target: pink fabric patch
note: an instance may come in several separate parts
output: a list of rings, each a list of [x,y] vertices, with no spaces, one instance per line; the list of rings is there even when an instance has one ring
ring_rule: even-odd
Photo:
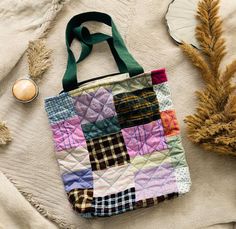
[[[151,72],[152,83],[153,85],[160,84],[167,81],[167,78],[165,69],[164,68],[162,69],[155,70]]]
[[[156,167],[147,169],[139,170],[139,171],[135,173],[135,179],[134,177],[135,182],[136,200],[137,201],[150,198],[154,198],[160,196],[176,192],[178,192],[175,175],[174,173],[174,169],[170,163],[166,163]]]
[[[132,127],[121,129],[125,143],[128,153],[131,157],[135,157],[137,155],[142,155],[154,152],[155,151],[160,151],[168,148],[167,147],[166,140],[164,136],[164,132],[161,120],[157,120],[147,124]]]
[[[84,146],[86,145],[86,141],[80,124],[80,119],[76,115],[76,117],[62,121],[58,123],[51,125],[55,147],[57,151],[61,151],[66,149],[70,149],[75,147]]]

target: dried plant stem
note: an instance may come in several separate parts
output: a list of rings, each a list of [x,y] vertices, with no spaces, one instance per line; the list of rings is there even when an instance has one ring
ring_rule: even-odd
[[[201,0],[198,5],[197,17],[199,22],[196,28],[196,37],[201,47],[200,52],[190,45],[185,43],[180,46],[183,51],[195,66],[199,69],[205,84],[205,88],[201,91],[197,92],[198,105],[195,114],[186,117],[185,122],[187,123],[188,135],[191,141],[201,145],[204,149],[224,154],[228,154],[236,156],[236,95],[235,91],[236,85],[233,85],[231,81],[236,71],[236,60],[226,66],[225,70],[221,74],[220,65],[226,53],[226,47],[224,38],[222,36],[223,32],[222,27],[222,20],[219,16],[219,0]]]
[[[52,50],[47,49],[47,48],[43,39],[36,39],[38,40],[31,41],[29,42],[29,46],[27,50],[28,63],[29,69],[29,75],[35,80],[41,78],[44,72],[51,66],[51,62],[50,58]]]
[[[0,145],[4,145],[11,141],[12,139],[11,134],[8,128],[4,122],[0,122]]]

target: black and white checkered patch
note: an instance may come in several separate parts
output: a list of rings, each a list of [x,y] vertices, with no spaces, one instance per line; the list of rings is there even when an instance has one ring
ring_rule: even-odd
[[[92,202],[92,206],[94,210],[94,215],[97,216],[111,216],[111,215],[123,213],[130,210],[133,210],[135,206],[135,188],[129,188],[131,189],[127,189],[124,191],[102,197],[94,197]]]

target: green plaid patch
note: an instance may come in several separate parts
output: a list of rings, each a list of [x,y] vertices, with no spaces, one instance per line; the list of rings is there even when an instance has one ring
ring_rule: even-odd
[[[114,96],[115,106],[118,117],[119,122],[121,127],[124,128],[135,126],[148,123],[155,120],[160,119],[159,105],[156,96],[155,92],[154,92],[152,87],[148,88],[147,88],[140,90],[134,91],[132,92],[119,94]]]

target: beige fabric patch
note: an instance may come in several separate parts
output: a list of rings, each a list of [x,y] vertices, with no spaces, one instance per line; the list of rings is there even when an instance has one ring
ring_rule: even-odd
[[[87,147],[78,147],[71,150],[66,150],[58,152],[56,152],[56,155],[58,162],[60,168],[61,174],[69,173],[80,170],[87,169],[91,168],[88,150],[87,151]]]
[[[131,163],[126,165],[119,166],[117,167],[113,167],[105,170],[93,171],[94,187],[94,197],[101,197],[114,193],[120,192],[132,187],[134,187],[134,175]]]

